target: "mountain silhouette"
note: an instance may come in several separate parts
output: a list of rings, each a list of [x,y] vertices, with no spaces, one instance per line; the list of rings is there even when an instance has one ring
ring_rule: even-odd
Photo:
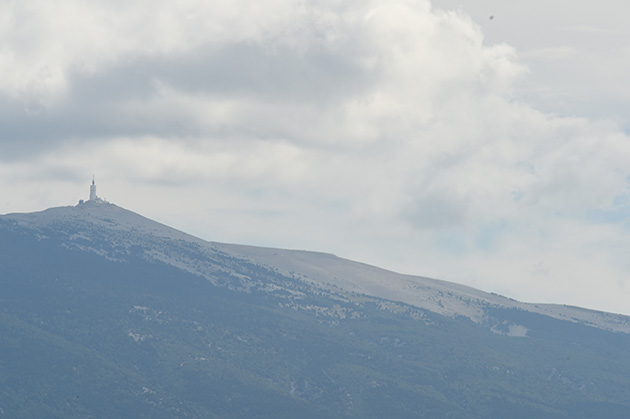
[[[385,418],[626,417],[630,411],[629,317],[560,305],[528,304],[454,283],[399,274],[327,254],[207,242],[99,199],[28,214],[9,214],[0,217],[0,417],[80,417],[329,418]]]

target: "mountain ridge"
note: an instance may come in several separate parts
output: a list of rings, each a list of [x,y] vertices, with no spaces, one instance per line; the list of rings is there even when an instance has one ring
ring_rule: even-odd
[[[407,304],[446,316],[464,316],[479,324],[487,320],[486,308],[513,308],[615,332],[630,333],[630,316],[566,305],[526,303],[452,282],[412,275],[401,274],[364,263],[348,260],[329,253],[271,248],[208,241],[149,219],[141,215],[108,202],[99,200],[81,203],[75,206],[57,207],[34,213],[16,213],[0,215],[0,219],[12,221],[23,227],[34,229],[48,229],[63,228],[72,225],[76,228],[104,227],[118,232],[119,251],[108,253],[89,244],[81,234],[69,237],[70,243],[79,248],[96,252],[115,260],[123,258],[132,246],[142,244],[131,239],[130,234],[142,237],[171,241],[188,248],[193,244],[203,257],[221,253],[274,269],[330,291],[344,291],[349,298],[354,294],[375,297]],[[157,251],[144,257],[161,261],[196,274],[209,278],[215,271],[199,261],[177,259],[163,252]]]
[[[328,254],[208,242],[97,199],[72,207],[58,207],[36,213],[0,215],[0,416],[67,418],[96,417],[170,418],[203,417],[229,419],[296,418],[506,418],[625,418],[629,410],[630,334],[609,331],[608,324],[624,326],[626,317],[574,309],[579,316],[569,321],[523,309],[519,302],[448,282],[402,275]],[[568,307],[552,308],[554,314],[567,314]]]

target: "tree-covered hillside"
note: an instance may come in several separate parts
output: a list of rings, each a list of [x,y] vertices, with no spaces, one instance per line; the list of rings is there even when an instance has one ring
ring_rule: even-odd
[[[33,230],[0,218],[0,416],[15,418],[143,417],[272,418],[489,418],[627,417],[630,410],[630,356],[630,334],[614,333],[515,309],[494,308],[483,324],[461,317],[447,317],[415,307],[370,296],[347,296],[313,287],[269,267],[225,255],[214,257],[216,282],[166,263],[143,258],[150,248],[128,248],[124,260],[67,245],[66,239],[73,231]],[[527,330],[523,337],[509,336],[501,330],[511,324],[523,325]],[[104,249],[116,245],[103,241],[98,244]],[[100,240],[96,228],[91,242]],[[253,288],[246,279],[257,281]]]

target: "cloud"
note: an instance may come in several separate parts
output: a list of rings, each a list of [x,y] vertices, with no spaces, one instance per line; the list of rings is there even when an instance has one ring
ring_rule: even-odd
[[[502,43],[488,44],[481,27],[462,11],[437,10],[424,0],[321,2],[278,0],[258,4],[250,1],[102,2],[85,3],[67,0],[53,6],[43,1],[0,5],[0,70],[5,77],[0,81],[0,184],[8,211],[65,204],[94,172],[102,195],[117,203],[208,239],[329,251],[392,268],[449,279],[529,299],[563,299],[621,311],[621,296],[629,297],[624,280],[630,270],[620,249],[628,248],[629,138],[615,121],[552,114],[539,109],[523,90],[533,75],[514,48]],[[607,300],[589,300],[597,271],[603,273],[596,286],[616,295]],[[530,57],[548,57],[550,51],[560,51],[572,59],[569,46],[528,52]]]
[[[193,2],[176,7],[164,2],[149,8],[144,2],[133,2],[121,13],[117,5],[102,3],[87,8],[81,3],[63,1],[60,8],[21,6],[6,11],[13,25],[3,56],[5,78],[0,90],[4,94],[3,143],[20,140],[25,148],[39,149],[68,139],[132,135],[201,136],[224,134],[271,136],[317,142],[328,136],[331,142],[375,140],[384,135],[407,135],[417,122],[431,117],[432,103],[448,89],[455,95],[461,88],[502,89],[519,70],[506,47],[483,48],[481,35],[470,21],[454,13],[432,15],[426,2],[359,3],[356,8],[343,7],[334,2],[323,2],[318,6],[292,1],[278,1],[264,8],[240,5],[204,4]],[[445,48],[457,48],[445,55]]]

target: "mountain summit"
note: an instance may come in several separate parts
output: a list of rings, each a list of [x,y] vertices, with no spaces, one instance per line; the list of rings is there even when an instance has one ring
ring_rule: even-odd
[[[330,254],[208,242],[148,219],[97,197],[74,207],[62,207],[29,214],[9,214],[2,218],[44,235],[48,232],[63,237],[65,245],[71,248],[92,252],[114,261],[124,261],[133,249],[144,249],[142,257],[148,261],[160,261],[203,277],[216,285],[217,257],[225,257],[266,267],[290,276],[306,285],[340,293],[350,299],[368,296],[390,300],[451,317],[464,316],[479,324],[488,318],[488,309],[511,308],[618,332],[630,333],[630,317],[562,305],[524,303],[455,283],[422,277],[399,274],[372,266],[340,258]],[[256,279],[248,278],[251,282],[247,287],[256,286]]]
[[[328,254],[206,242],[100,199],[91,199],[76,206],[53,208],[38,213],[0,215],[0,279],[2,286],[0,321],[0,416],[17,417],[159,417],[276,418],[491,417],[624,417],[628,413],[630,321],[629,317],[565,306],[523,303],[450,282],[398,274]]]

